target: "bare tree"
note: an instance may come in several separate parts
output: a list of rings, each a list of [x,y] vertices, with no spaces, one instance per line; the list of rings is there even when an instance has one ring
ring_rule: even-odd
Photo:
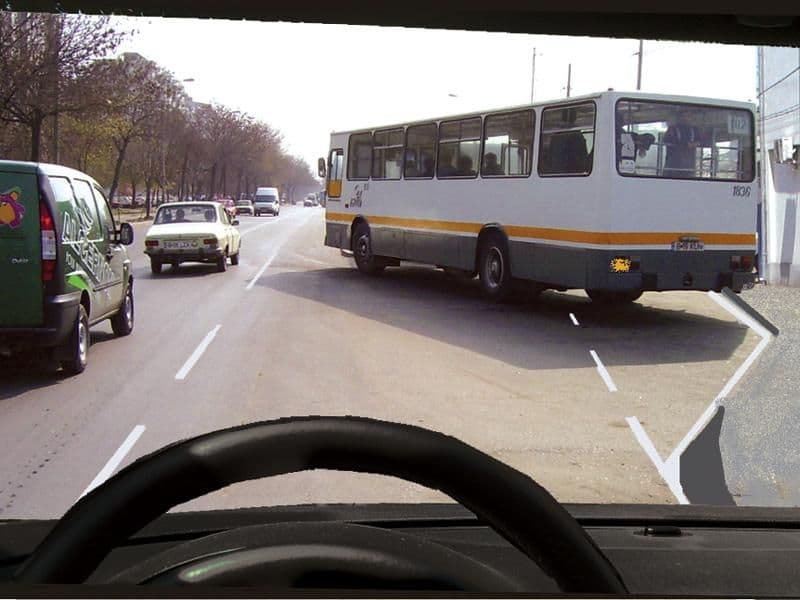
[[[96,59],[106,56],[118,46],[124,35],[109,25],[109,18],[75,15],[0,12],[0,73],[4,74],[0,93],[0,120],[20,124],[28,128],[30,135],[30,159],[37,162],[40,158],[43,123],[47,118],[67,113],[78,113],[103,101],[91,88],[92,80],[90,76]]]

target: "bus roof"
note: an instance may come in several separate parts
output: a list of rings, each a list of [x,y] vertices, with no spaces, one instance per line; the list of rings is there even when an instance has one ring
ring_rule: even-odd
[[[547,100],[530,103],[488,109],[399,122],[355,129],[332,131],[331,136],[384,129],[398,128],[398,127],[463,118],[491,113],[503,112],[533,108],[546,108],[550,106],[571,104],[602,97],[623,98],[664,101],[681,102],[703,105],[726,106],[748,110],[755,110],[755,104],[741,101],[713,98],[640,92],[631,92],[608,90],[603,92],[599,92],[573,97]]]

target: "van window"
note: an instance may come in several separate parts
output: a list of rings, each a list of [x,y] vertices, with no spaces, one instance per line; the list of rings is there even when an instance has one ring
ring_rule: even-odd
[[[97,208],[101,226],[106,230],[108,239],[113,239],[115,234],[115,224],[113,219],[113,215],[111,211],[106,197],[103,191],[97,186],[93,186]]]
[[[92,189],[88,182],[78,179],[73,179],[73,187],[77,201],[79,212],[83,213],[85,212],[89,220],[89,239],[94,240],[103,239],[102,231],[96,203]]]

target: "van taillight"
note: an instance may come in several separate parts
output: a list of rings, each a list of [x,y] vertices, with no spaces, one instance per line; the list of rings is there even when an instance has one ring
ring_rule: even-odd
[[[52,281],[55,275],[57,254],[56,233],[53,219],[48,207],[45,203],[40,203],[39,207],[41,240],[42,278],[43,281]]]

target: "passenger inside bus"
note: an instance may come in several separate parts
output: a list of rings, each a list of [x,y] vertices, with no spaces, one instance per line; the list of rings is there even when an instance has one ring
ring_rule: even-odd
[[[433,177],[434,173],[434,160],[432,156],[423,156],[422,164],[423,166],[420,172],[419,177]]]
[[[663,173],[664,177],[681,178],[691,178],[696,177],[696,160],[697,148],[701,146],[700,133],[692,123],[687,112],[683,110],[678,113],[677,118],[669,120],[667,130],[663,138],[663,142],[666,147],[666,155]]]
[[[453,154],[451,150],[445,147],[441,147],[439,155],[438,177],[450,177],[459,175],[458,169],[453,166]]]
[[[578,131],[572,131],[563,133],[554,134],[551,138],[549,152],[549,168],[546,172],[555,173],[584,173],[589,171],[591,166],[591,159],[587,150],[585,137]]]
[[[498,162],[496,154],[489,152],[484,157],[484,163],[482,173],[485,175],[505,175],[504,171],[502,167]]]
[[[458,164],[458,170],[457,175],[462,176],[476,176],[476,171],[472,169],[473,162],[471,157],[467,155],[463,155],[459,157]]]

